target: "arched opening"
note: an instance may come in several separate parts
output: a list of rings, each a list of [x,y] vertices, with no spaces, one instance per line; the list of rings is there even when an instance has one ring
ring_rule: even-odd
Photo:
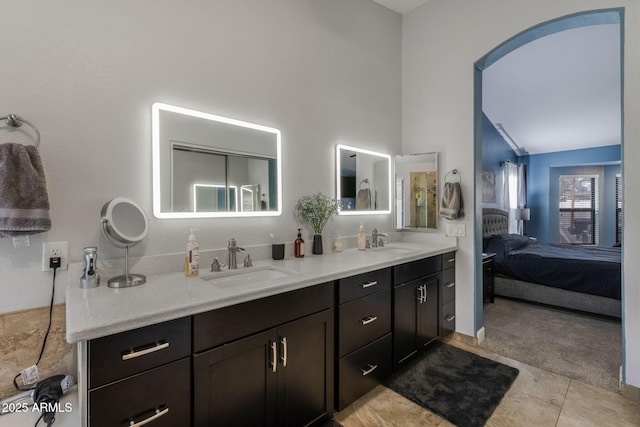
[[[623,15],[623,9],[607,9],[580,13],[567,16],[539,24],[520,33],[501,44],[475,63],[474,88],[475,100],[474,108],[476,196],[476,213],[475,220],[476,224],[475,275],[475,330],[480,331],[478,335],[479,340],[483,340],[486,332],[484,328],[485,324],[483,297],[483,255],[482,214],[483,208],[492,205],[483,201],[483,183],[484,175],[491,176],[484,171],[483,145],[485,141],[485,128],[487,118],[483,113],[483,74],[489,67],[507,56],[519,48],[545,37],[570,30],[613,24],[618,26],[618,43],[617,47],[619,55],[618,71],[621,83],[622,64]],[[622,147],[622,90],[620,82],[620,93],[618,97],[619,115],[618,121],[619,127],[620,147]],[[510,144],[512,137],[506,132],[502,133],[503,129],[499,129],[502,138]],[[548,227],[550,222],[557,226],[547,215],[545,221],[538,221]],[[536,211],[534,206],[527,205],[531,215]],[[618,153],[618,164],[622,167],[622,155]],[[554,171],[553,179],[557,180],[560,172]],[[532,227],[532,231],[540,232],[539,226]],[[599,163],[616,163],[609,159]],[[516,159],[520,158],[518,154],[522,155],[526,153],[522,152],[515,155]],[[550,207],[546,205],[544,211],[548,212]],[[544,240],[550,240],[547,232]],[[620,363],[625,359],[621,356]],[[545,198],[551,198],[548,193]],[[498,161],[510,160],[505,158]]]

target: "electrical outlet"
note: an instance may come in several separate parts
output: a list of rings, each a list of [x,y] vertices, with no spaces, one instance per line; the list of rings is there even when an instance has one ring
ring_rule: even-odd
[[[47,272],[51,270],[50,265],[50,257],[61,257],[61,264],[59,270],[68,270],[68,242],[44,242],[43,245],[42,268],[42,272]]]

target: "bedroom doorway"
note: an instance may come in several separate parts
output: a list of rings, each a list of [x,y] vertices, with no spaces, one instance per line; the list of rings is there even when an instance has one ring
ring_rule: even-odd
[[[497,119],[485,114],[484,101],[488,96],[483,76],[488,68],[502,60],[508,61],[518,56],[510,54],[520,49],[519,54],[528,48],[543,49],[546,44],[537,42],[566,35],[589,45],[585,38],[591,29],[611,29],[617,36],[616,45],[610,49],[616,49],[619,84],[617,93],[608,93],[617,95],[616,101],[619,111],[616,117],[620,153],[622,145],[622,69],[623,9],[608,9],[574,14],[543,23],[528,29],[499,45],[475,63],[475,79],[474,83],[475,99],[475,151],[476,187],[475,216],[476,227],[475,274],[476,281],[475,320],[479,340],[483,340],[490,331],[485,329],[485,308],[483,293],[483,229],[482,216],[483,208],[501,208],[500,191],[500,163],[511,159],[505,156],[505,151],[492,147],[488,150],[485,144],[487,122],[492,125],[508,147],[510,154],[517,162],[528,163],[531,154],[545,153],[536,149],[531,142],[536,138],[554,141],[551,134],[543,135],[548,127],[537,121],[540,117],[533,111],[524,109],[516,102],[504,103],[512,116]],[[556,237],[550,237],[550,231],[554,226],[557,232],[560,214],[552,210],[551,184],[548,179],[543,184],[547,189],[547,194],[540,194],[540,184],[527,204],[532,220],[526,224],[527,235],[541,236],[546,241],[551,241]],[[519,94],[524,97],[543,92],[523,72],[514,75],[502,74],[498,80],[516,94],[515,86],[509,86],[513,81],[531,83]],[[613,344],[618,352],[614,357],[618,366],[623,363],[621,353],[623,348],[621,326],[610,319],[603,319],[609,334],[617,335]],[[567,109],[570,99],[585,103],[587,99],[580,100],[579,95],[564,98],[557,93],[546,96],[551,100],[550,110],[563,106]],[[519,303],[509,301],[502,314],[509,313],[513,316],[523,310]],[[556,109],[553,113],[556,124],[572,120],[571,114],[563,114]],[[538,77],[550,75],[550,62],[540,62],[546,66],[538,68]],[[584,68],[574,75],[574,80],[579,80],[583,74],[600,72],[593,68]],[[623,204],[616,199],[614,208],[617,234],[617,220]],[[565,160],[561,167],[582,167],[579,161]],[[490,189],[484,188],[485,177],[492,177],[496,188]],[[622,157],[618,153],[616,182],[621,175]],[[604,166],[617,163],[611,159],[591,161]],[[498,195],[493,203],[483,200],[484,193]],[[522,125],[517,114],[533,122]],[[571,61],[571,52],[565,53],[561,61]],[[577,230],[576,224],[571,223],[566,230]],[[590,235],[584,232],[579,235],[584,240]],[[549,307],[525,305],[541,310]],[[618,373],[616,368],[614,381],[617,386]],[[525,136],[534,134],[535,138],[529,140]],[[561,149],[547,147],[548,152]],[[558,189],[552,195],[558,199]],[[486,166],[493,161],[494,168]],[[559,180],[554,175],[556,187]],[[585,323],[584,318],[575,321]],[[543,318],[551,314],[540,314]],[[597,124],[597,117],[591,121]],[[546,165],[550,169],[556,165]],[[586,147],[573,147],[577,150]],[[548,345],[541,341],[540,346]],[[561,317],[565,314],[559,311]]]

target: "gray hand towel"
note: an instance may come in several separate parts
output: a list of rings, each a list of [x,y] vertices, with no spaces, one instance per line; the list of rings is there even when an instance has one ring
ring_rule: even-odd
[[[0,144],[0,237],[7,237],[34,234],[47,231],[51,228],[51,222],[49,216],[49,203],[44,172],[39,152],[35,146],[12,143]]]
[[[464,216],[463,202],[461,188],[460,184],[458,182],[454,183],[446,182],[444,186],[441,202],[441,207],[439,213],[440,216],[447,219],[458,219]]]

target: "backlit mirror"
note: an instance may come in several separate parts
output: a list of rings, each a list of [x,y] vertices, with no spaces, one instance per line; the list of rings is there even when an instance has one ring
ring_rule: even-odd
[[[281,133],[277,129],[156,102],[152,107],[153,196],[154,215],[159,218],[195,218],[218,217],[268,216],[280,215],[282,211],[281,146]]]
[[[394,221],[396,229],[436,229],[438,214],[438,193],[437,189],[438,175],[437,153],[426,153],[424,154],[416,154],[395,156],[394,160],[395,178]]]
[[[337,199],[341,202],[340,215],[383,214],[391,214],[391,156],[364,149],[338,144],[336,151],[336,169]]]

